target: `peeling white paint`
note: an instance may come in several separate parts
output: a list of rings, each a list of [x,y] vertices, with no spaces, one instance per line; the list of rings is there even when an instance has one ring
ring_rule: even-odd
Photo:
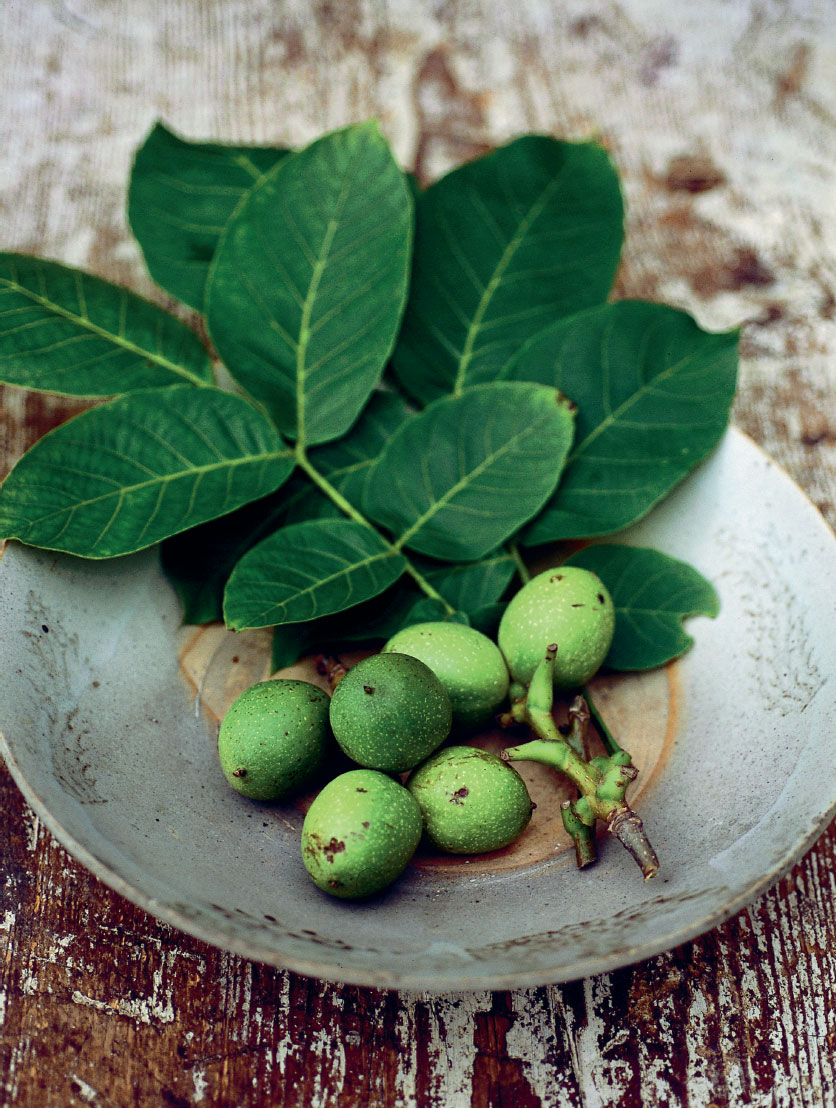
[[[597,1011],[596,1001],[604,999],[608,985],[606,978],[588,979],[583,982],[583,991],[586,1015],[585,1023],[578,1027],[572,1027],[570,1033],[572,1037],[571,1048],[576,1080],[582,1092],[582,1108],[603,1108],[605,1103],[599,1086],[600,1078],[600,1058],[597,1044],[605,1028],[604,1021]]]
[[[25,970],[20,979],[20,985],[21,993],[25,996],[30,996],[35,995],[38,991],[39,981],[37,975],[26,973]]]
[[[74,1072],[71,1076],[71,1081],[82,1098],[90,1104],[95,1104],[99,1094],[95,1088],[81,1078]]]
[[[472,994],[460,994],[449,997],[439,997],[428,1004],[438,1034],[433,1045],[438,1049],[438,1064],[434,1075],[437,1080],[437,1103],[441,1105],[462,1106],[470,1104],[474,1067],[476,1059],[476,1046],[474,1040],[474,1024],[476,1015],[491,1010],[491,994],[484,991]]]
[[[39,816],[27,805],[24,811],[24,816],[27,832],[27,849],[31,854],[37,850],[41,824]]]
[[[541,1108],[562,1108],[566,1105],[576,1103],[577,1070],[567,1068],[563,1061],[568,1048],[568,1037],[562,1010],[558,1011],[562,994],[559,988],[554,987],[543,990],[528,990],[512,994],[515,1019],[507,1034],[506,1047],[509,1057],[519,1061],[531,1088],[541,1096]]]
[[[396,1013],[394,1032],[398,1046],[399,1062],[396,1077],[396,1092],[399,1105],[410,1106],[417,1103],[416,1079],[418,1066],[417,1039],[415,1024],[415,1003],[406,1003]]]
[[[324,1027],[315,1030],[308,1040],[308,1048],[317,1062],[314,1067],[314,1078],[312,1088],[312,1099],[314,1104],[326,1103],[328,1098],[333,1097],[337,1104],[343,1094],[346,1075],[346,1059],[345,1046],[341,1037],[335,1037],[328,1028]]]
[[[90,997],[86,996],[80,990],[76,989],[71,993],[71,998],[73,1003],[96,1009],[102,1011],[113,1013],[115,1011],[108,1002]]]
[[[10,1053],[8,1068],[2,1078],[1,1090],[6,1092],[8,1096],[8,1103],[14,1105],[18,1098],[20,1091],[20,1073],[21,1065],[31,1052],[32,1042],[31,1035],[22,1035]]]
[[[205,1069],[196,1069],[192,1071],[192,1079],[194,1088],[194,1092],[192,1096],[193,1103],[199,1104],[205,1100],[208,1083]]]
[[[172,1023],[175,1018],[170,988],[162,998],[158,994],[161,971],[157,970],[153,976],[155,991],[150,997],[141,997],[133,999],[119,998],[109,1001],[102,1000],[88,996],[77,989],[73,990],[71,998],[73,1003],[93,1008],[110,1015],[119,1015],[147,1025],[154,1023]]]

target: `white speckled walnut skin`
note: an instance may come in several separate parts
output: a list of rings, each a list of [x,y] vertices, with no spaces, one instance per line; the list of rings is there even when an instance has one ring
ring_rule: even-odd
[[[580,567],[571,566],[547,570],[535,576],[514,596],[504,612],[498,631],[498,642],[514,679],[522,684],[528,685],[550,644],[557,645],[554,673],[556,685],[566,687],[582,686],[598,671],[612,643],[615,624],[614,606],[609,593],[595,574]]]
[[[454,722],[466,726],[474,726],[489,719],[506,697],[509,685],[509,674],[502,655],[494,642],[472,627],[456,623],[433,622],[414,625],[396,633],[383,647],[383,651],[400,652],[419,658],[437,675],[450,697]]]

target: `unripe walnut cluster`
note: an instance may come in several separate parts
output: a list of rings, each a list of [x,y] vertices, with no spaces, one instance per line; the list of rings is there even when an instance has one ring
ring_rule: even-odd
[[[301,681],[274,680],[251,687],[235,701],[222,723],[219,739],[220,763],[232,787],[255,800],[280,800],[309,786],[317,774],[339,764],[339,749],[359,766],[334,777],[315,798],[304,820],[301,857],[313,881],[321,890],[344,899],[376,895],[403,872],[423,836],[438,850],[455,853],[481,853],[502,848],[520,836],[528,825],[533,807],[524,781],[510,765],[474,746],[443,746],[453,727],[472,729],[489,721],[508,697],[510,681],[527,686],[549,645],[556,642],[555,686],[579,686],[589,680],[603,662],[612,641],[616,614],[609,593],[595,574],[570,566],[547,571],[530,580],[509,603],[499,624],[498,645],[476,629],[454,622],[429,622],[406,627],[389,640],[380,653],[361,660],[338,681],[330,701],[321,689]],[[404,785],[396,775],[410,773]]]

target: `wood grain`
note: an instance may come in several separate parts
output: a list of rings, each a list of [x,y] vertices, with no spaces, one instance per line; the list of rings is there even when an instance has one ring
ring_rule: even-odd
[[[573,3],[379,0],[173,0],[164,6],[142,0],[8,0],[3,11],[2,59],[7,91],[3,115],[2,244],[83,266],[171,306],[144,271],[123,217],[130,155],[157,115],[188,136],[298,144],[349,120],[377,114],[404,164],[414,164],[425,180],[523,130],[542,130],[571,138],[599,134],[621,167],[629,209],[626,249],[617,291],[687,307],[709,328],[743,325],[741,383],[734,419],[789,471],[833,524],[836,519],[836,84],[836,27],[828,0],[686,4],[685,0]],[[634,967],[566,986],[441,998],[328,985],[243,961],[170,930],[100,885],[55,844],[2,769],[0,776],[0,1104],[10,1108],[229,1105],[541,1106],[770,1106],[816,1108],[836,1104],[836,834],[831,827],[800,865],[752,906],[696,942]],[[5,389],[0,392],[2,465],[8,467],[38,435],[79,409],[79,403]]]

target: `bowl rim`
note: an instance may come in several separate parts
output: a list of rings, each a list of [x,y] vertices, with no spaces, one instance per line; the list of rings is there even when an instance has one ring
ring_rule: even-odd
[[[607,955],[588,956],[556,971],[515,972],[506,974],[451,974],[449,982],[429,981],[414,973],[393,974],[387,971],[361,971],[291,956],[280,958],[273,949],[229,935],[221,928],[204,926],[144,892],[102,861],[63,827],[26,780],[0,731],[0,751],[17,786],[34,812],[63,848],[105,885],[153,917],[213,947],[256,962],[335,984],[344,984],[381,990],[418,992],[436,995],[518,989],[565,983],[610,972],[662,954],[713,929],[735,914],[785,876],[822,834],[836,814],[836,799],[817,823],[790,848],[772,870],[750,884],[720,908],[656,941],[646,941]]]

